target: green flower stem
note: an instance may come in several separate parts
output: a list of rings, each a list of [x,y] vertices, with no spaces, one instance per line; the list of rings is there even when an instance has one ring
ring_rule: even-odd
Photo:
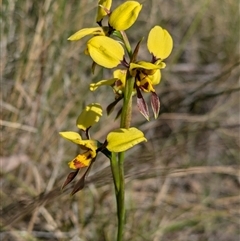
[[[117,241],[122,241],[123,237],[125,218],[125,187],[124,164],[124,152],[120,152],[122,153],[118,153],[118,160],[116,160],[116,155],[114,152],[112,155],[111,165],[114,182],[115,188],[115,193],[117,205],[118,227],[117,237]],[[130,128],[131,124],[132,106],[132,96],[135,78],[131,77],[129,72],[127,72],[125,89],[124,92],[123,106],[122,108],[121,117],[120,128]],[[132,50],[129,42],[127,36],[124,31],[121,31],[122,39],[123,41],[130,59],[132,58]]]
[[[118,162],[116,157],[116,153],[112,153],[111,162],[111,170],[113,175],[115,190],[116,195],[119,191],[120,187],[120,185],[119,171]]]
[[[115,189],[115,193],[117,205],[118,228],[117,237],[117,241],[122,241],[123,233],[124,222],[125,216],[124,197],[124,174],[123,167],[124,153],[119,153],[118,158],[118,160],[117,161],[116,154],[117,153],[112,153],[111,164],[111,168],[113,176]]]
[[[124,152],[122,152],[118,154],[118,159],[116,162],[116,158],[115,154],[112,155],[111,166],[114,180],[115,188],[115,192],[117,205],[118,225],[117,241],[122,241],[125,219],[125,187],[124,166]],[[127,75],[126,85],[125,88],[123,106],[121,116],[121,120],[120,127],[123,128],[129,128],[131,124],[132,100],[132,95],[134,83],[134,78],[130,78],[129,72]]]
[[[124,95],[123,106],[121,116],[121,120],[120,127],[123,128],[129,128],[131,124],[132,106],[132,96],[134,84],[135,79],[133,78],[135,77],[129,77],[130,74],[128,73],[126,78],[126,83]]]
[[[118,154],[118,158],[119,176],[119,184],[120,184],[118,193],[116,194],[117,204],[118,223],[118,228],[117,241],[122,241],[123,235],[124,226],[125,222],[125,187],[124,168],[124,152]]]

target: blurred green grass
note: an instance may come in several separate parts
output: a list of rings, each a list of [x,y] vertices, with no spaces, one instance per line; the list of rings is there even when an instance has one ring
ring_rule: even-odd
[[[158,120],[147,123],[134,106],[133,124],[145,132],[148,138],[148,142],[130,151],[126,159],[127,187],[126,203],[127,207],[127,220],[125,240],[238,240],[239,236],[239,129],[239,8],[236,0],[226,0],[221,2],[206,0],[194,1],[177,1],[150,0],[142,2],[144,6],[137,23],[127,32],[134,45],[143,35],[146,39],[149,29],[156,24],[163,26],[171,33],[174,39],[174,51],[167,61],[167,68],[162,71],[162,81],[157,91],[161,100],[161,114]],[[77,152],[76,147],[59,138],[58,132],[65,130],[76,130],[75,121],[83,106],[92,102],[99,102],[105,107],[114,99],[110,89],[104,88],[92,94],[88,91],[89,83],[108,77],[111,73],[98,67],[94,76],[91,75],[91,61],[83,54],[85,41],[67,42],[67,37],[82,27],[95,26],[94,19],[97,1],[75,0],[19,1],[3,1],[1,8],[1,173],[1,205],[3,209],[2,221],[10,225],[1,230],[1,240],[113,240],[116,223],[115,216],[115,203],[108,166],[108,160],[100,155],[89,177],[89,185],[81,192],[73,197],[61,194],[59,188],[69,170],[66,164]],[[110,117],[104,116],[92,135],[102,141],[110,129],[116,127],[117,123],[113,121],[114,113]],[[144,44],[140,55],[142,59],[147,59]],[[113,1],[113,6],[117,6],[121,1]],[[38,197],[43,192],[51,194]]]

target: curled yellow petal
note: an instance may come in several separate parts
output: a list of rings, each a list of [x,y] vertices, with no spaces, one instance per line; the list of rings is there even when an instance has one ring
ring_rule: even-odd
[[[150,32],[149,32],[147,44],[149,52],[155,56],[156,58],[165,59],[169,56],[172,50],[173,46],[173,41],[171,36],[168,32],[168,31],[164,29],[159,26],[154,26],[156,27],[152,28]]]
[[[162,69],[166,67],[166,64],[163,62],[161,61],[163,60],[159,59],[153,64],[160,66],[161,67],[158,69]]]
[[[142,132],[136,128],[133,127],[128,129],[121,128],[116,130],[109,133],[107,137],[107,149],[112,152],[122,152],[127,150],[134,146],[143,141],[147,141],[147,140]]]
[[[97,141],[93,140],[89,139],[91,140],[82,140],[80,144],[80,148],[84,150],[88,150],[91,151],[91,154],[94,158],[96,155],[96,151],[98,147]]]
[[[152,75],[150,75],[148,76],[151,81],[152,85],[156,85],[160,83],[161,77],[161,72],[162,71],[158,70]]]
[[[96,22],[99,22],[108,14],[106,10],[108,10],[109,11],[111,7],[112,3],[112,0],[99,0],[98,7]]]
[[[125,30],[132,26],[136,20],[142,8],[142,6],[139,2],[135,1],[127,1],[117,7],[111,14],[109,18],[109,25],[115,29],[119,31]]]
[[[143,61],[140,61],[136,63],[130,63],[130,71],[136,68],[140,69],[151,70],[156,70],[161,68],[161,65],[157,65],[152,63]],[[155,71],[154,72],[155,74]]]
[[[97,141],[93,140],[82,140],[81,136],[76,132],[68,131],[64,132],[60,132],[59,134],[64,138],[76,144],[80,145],[81,149],[87,150],[91,150],[93,156],[96,156],[97,145]]]
[[[74,142],[72,143],[80,144],[82,140],[81,136],[76,132],[68,131],[64,132],[59,132],[60,135],[64,138],[68,140]]]
[[[95,91],[98,87],[105,85],[107,85],[112,86],[115,82],[117,79],[115,78],[107,80],[102,80],[96,83],[94,83],[90,84],[90,89],[91,91]]]
[[[105,36],[97,36],[90,39],[87,44],[87,51],[88,53],[91,57],[97,64],[106,68],[113,68],[120,64],[123,59],[124,55],[124,50],[122,46],[117,41]]]
[[[102,108],[100,104],[96,103],[93,103],[89,105],[85,107],[85,108],[79,116],[77,120],[77,127],[80,129],[85,131],[90,127],[99,121],[99,120],[102,115]]]
[[[76,41],[79,40],[84,37],[88,35],[102,35],[104,36],[105,34],[104,29],[101,27],[96,27],[94,28],[85,28],[78,31],[69,37],[68,40],[72,41]]]

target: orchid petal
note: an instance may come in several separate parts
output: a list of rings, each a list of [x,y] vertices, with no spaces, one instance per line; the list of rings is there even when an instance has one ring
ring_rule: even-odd
[[[100,104],[98,103],[93,103],[89,105],[85,107],[85,108],[79,116],[77,120],[77,127],[82,130],[86,131],[88,128],[92,126],[99,121],[99,120],[102,115],[102,108]]]
[[[156,58],[160,58],[162,60],[167,58],[170,54],[172,50],[173,46],[173,41],[171,36],[168,32],[168,31],[164,29],[159,26],[154,26],[156,27],[152,28],[150,32],[149,32],[147,44],[149,52],[155,56]]]
[[[160,67],[162,66],[158,65],[148,62],[142,61],[140,61],[136,63],[130,63],[130,71],[137,68],[149,70],[154,70],[162,68]]]
[[[109,18],[109,25],[115,29],[119,31],[123,31],[129,28],[133,25],[137,18],[142,8],[142,5],[136,1],[127,1],[117,7],[111,14]]]
[[[82,138],[81,137],[77,132],[67,131],[65,132],[59,132],[60,135],[64,138],[76,144],[80,144],[82,142]]]
[[[153,86],[159,84],[161,80],[161,73],[160,69],[158,70],[152,75],[150,75],[148,76],[151,81],[151,82]]]
[[[96,83],[94,83],[90,84],[90,89],[91,91],[95,91],[98,87],[106,85],[112,86],[115,82],[117,79],[118,78],[114,78],[112,79],[106,80],[102,80]]]
[[[127,150],[131,148],[139,143],[143,141],[147,141],[142,132],[136,128],[133,127],[128,129],[121,128],[113,131],[108,134],[107,139],[107,149],[112,152],[122,152]]]
[[[112,4],[112,0],[99,0],[98,4],[99,6],[98,5],[98,10],[97,15],[96,22],[100,22],[108,13],[106,10],[110,11],[111,6]]]
[[[120,64],[123,59],[124,55],[124,50],[123,48],[117,41],[105,36],[97,36],[90,39],[87,44],[87,48],[86,53],[90,55],[94,62],[98,63],[97,64],[106,68],[113,68]]]
[[[104,36],[105,34],[102,27],[95,27],[93,28],[85,28],[78,31],[69,37],[68,40],[72,41],[76,41],[79,40],[88,35],[102,35]]]

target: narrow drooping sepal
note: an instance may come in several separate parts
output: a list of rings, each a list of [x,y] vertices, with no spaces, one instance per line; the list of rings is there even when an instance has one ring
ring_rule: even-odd
[[[116,116],[114,120],[116,121],[121,115],[122,113],[122,108],[120,108],[119,111],[118,111]]]
[[[106,109],[107,113],[107,115],[110,115],[114,109],[117,104],[123,97],[122,96],[118,98],[113,102],[108,105]]]
[[[94,158],[91,163],[88,167],[87,169],[83,175],[75,185],[71,193],[71,195],[73,195],[84,188],[85,184],[86,178],[95,160]]]
[[[71,193],[71,195],[73,195],[84,188],[85,184],[85,176],[84,176],[79,179],[79,180],[75,185]]]
[[[160,111],[160,101],[158,96],[155,92],[151,92],[151,104],[155,119],[157,119]]]
[[[107,149],[112,152],[122,152],[127,150],[131,148],[139,143],[147,140],[144,136],[144,135],[141,131],[134,127],[128,129],[122,128],[117,129],[109,133],[107,137]]]
[[[72,182],[78,173],[79,171],[79,169],[76,170],[76,171],[69,173],[63,185],[62,184],[62,189],[68,185],[68,184]]]
[[[137,105],[141,114],[149,121],[149,112],[148,107],[138,87],[136,88],[137,92]]]

